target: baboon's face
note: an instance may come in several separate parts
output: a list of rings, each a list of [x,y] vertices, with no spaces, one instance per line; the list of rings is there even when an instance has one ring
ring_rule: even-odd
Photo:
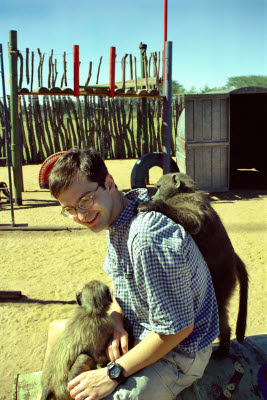
[[[101,313],[109,307],[112,301],[112,297],[111,292],[108,286],[101,282],[96,280],[95,280],[86,284],[82,290],[83,291],[76,294],[77,303],[81,306],[83,306],[88,309],[92,310],[96,313]]]
[[[171,173],[162,176],[158,181],[156,185],[157,191],[151,200],[161,200],[165,201],[169,198],[174,196],[178,193],[194,191],[195,187],[194,181],[187,175],[180,173]]]

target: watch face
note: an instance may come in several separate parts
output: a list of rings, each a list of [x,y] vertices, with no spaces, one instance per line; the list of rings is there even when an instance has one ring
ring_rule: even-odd
[[[113,378],[117,378],[120,374],[121,370],[120,366],[115,365],[111,368],[110,372],[110,376]]]

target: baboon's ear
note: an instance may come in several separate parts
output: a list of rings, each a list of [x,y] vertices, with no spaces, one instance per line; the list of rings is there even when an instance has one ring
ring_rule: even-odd
[[[76,300],[79,306],[83,305],[82,304],[81,297],[81,292],[77,292],[79,293],[76,293]]]
[[[177,174],[173,174],[172,177],[172,182],[176,189],[177,187],[177,189],[181,186],[181,182],[180,179],[179,179]]]

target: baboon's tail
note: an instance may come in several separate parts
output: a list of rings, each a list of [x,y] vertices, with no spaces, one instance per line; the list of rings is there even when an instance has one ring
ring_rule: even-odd
[[[236,265],[238,277],[240,288],[239,305],[239,309],[236,328],[236,337],[239,342],[242,343],[244,339],[245,335],[247,315],[247,310],[248,288],[248,282],[249,280],[248,275],[245,264],[243,262],[237,254],[236,255]]]

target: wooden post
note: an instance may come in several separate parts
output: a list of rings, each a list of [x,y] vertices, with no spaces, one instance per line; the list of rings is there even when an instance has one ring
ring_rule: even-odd
[[[73,67],[74,85],[74,95],[75,97],[79,97],[79,46],[77,45],[73,45]]]
[[[11,156],[13,169],[14,189],[15,205],[22,205],[22,175],[20,165],[20,154],[19,131],[18,104],[18,86],[17,63],[17,31],[9,31],[9,56],[10,78],[10,111],[11,133]]]
[[[109,97],[113,98],[114,97],[115,85],[115,65],[116,51],[116,47],[110,47],[110,59],[109,78]]]
[[[162,94],[164,97],[165,93],[165,56],[166,48],[165,50],[167,38],[167,26],[168,6],[168,0],[164,0],[164,14],[163,19],[164,17],[163,26],[163,55],[162,76]],[[163,105],[162,132],[162,140],[163,146],[162,150],[163,156],[163,172],[164,170],[164,156],[165,150],[164,146],[165,140],[165,99],[163,99]]]
[[[6,149],[7,164],[8,170],[8,183],[10,195],[10,202],[11,218],[12,226],[15,226],[14,214],[13,203],[13,191],[12,187],[11,168],[11,163],[10,144],[8,128],[8,116],[6,100],[5,81],[4,69],[3,54],[2,44],[0,44],[1,64],[0,64],[2,83],[2,87],[4,115],[4,124],[5,134],[4,134]]]
[[[145,98],[141,98],[142,116],[142,139],[141,143],[142,149],[141,151],[142,155],[148,153],[148,135],[147,114],[147,99]],[[146,44],[140,43],[139,47],[140,51],[141,61],[141,78],[145,78],[145,64],[146,50],[147,46]]]
[[[164,137],[163,168],[163,173],[165,174],[170,173],[170,162],[171,146],[172,124],[172,115],[171,111],[172,103],[172,42],[167,41],[165,49],[166,53],[165,54],[165,96],[164,119]]]

